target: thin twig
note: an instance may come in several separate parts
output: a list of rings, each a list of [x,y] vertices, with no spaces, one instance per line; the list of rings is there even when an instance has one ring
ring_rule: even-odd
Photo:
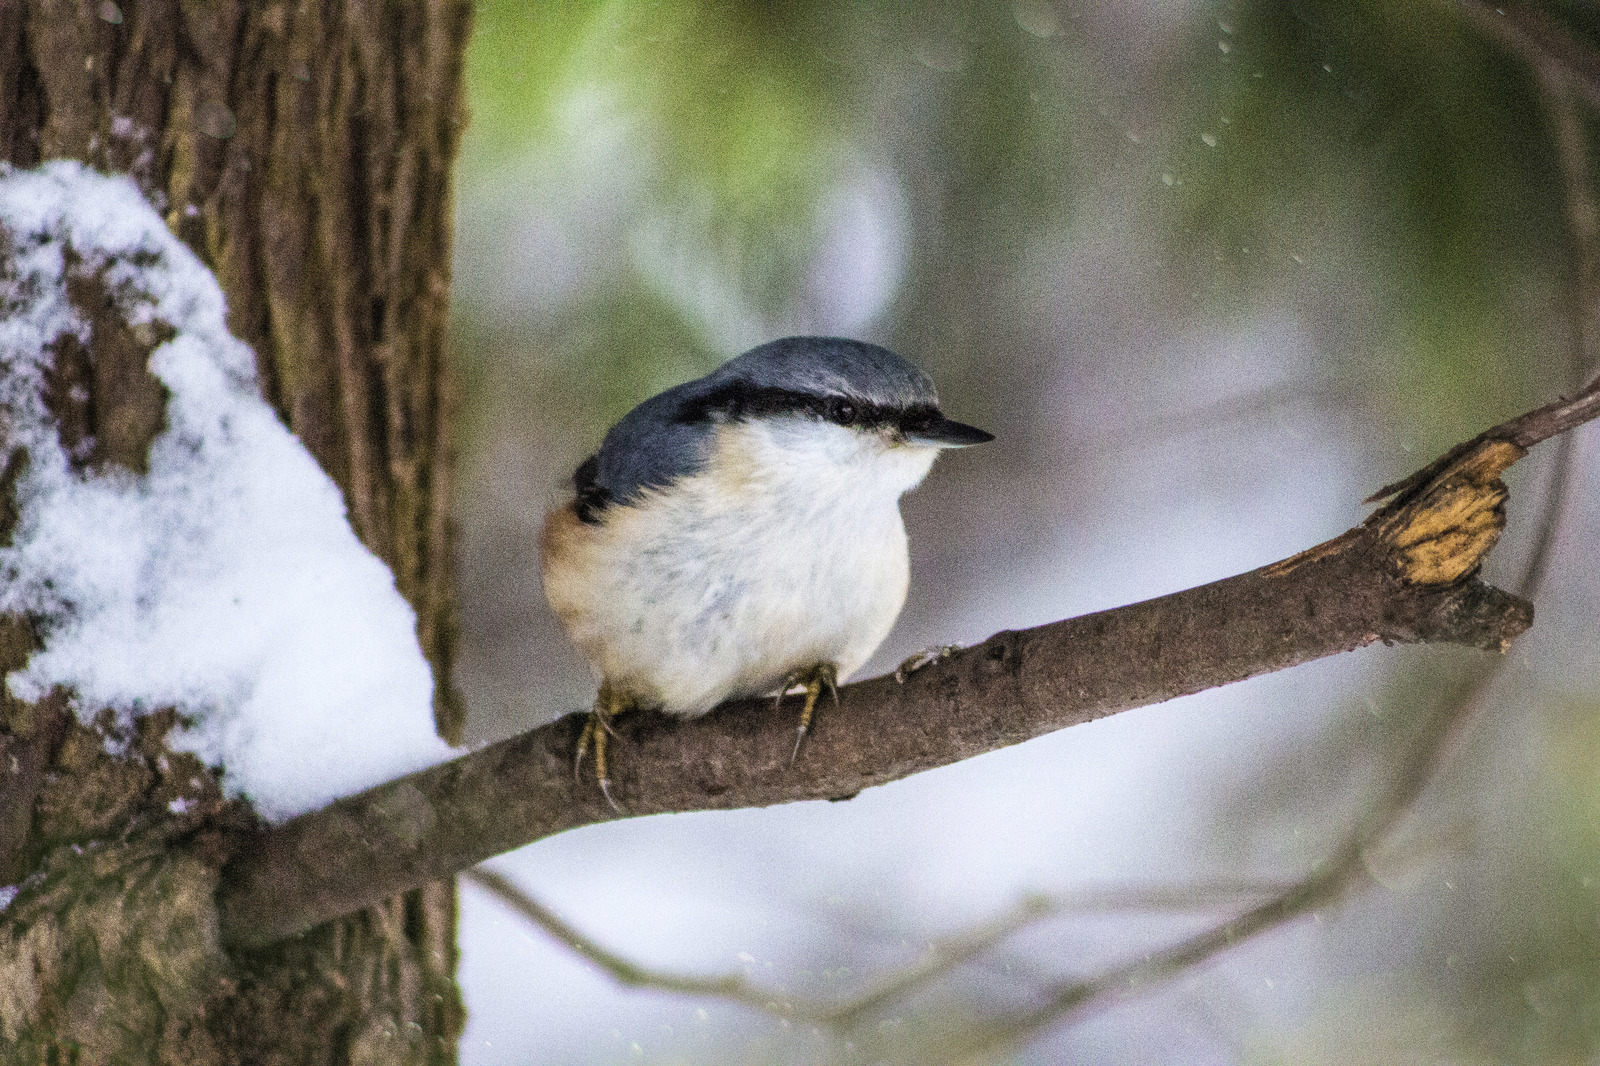
[[[1045,895],[1029,895],[1003,915],[987,920],[966,932],[933,942],[923,958],[858,997],[828,1012],[827,1021],[840,1028],[849,1029],[868,1015],[880,1011],[967,962],[998,947],[1005,940],[1024,929],[1063,915],[1137,910],[1142,911],[1192,912],[1225,908],[1282,891],[1282,882],[1243,881],[1176,886],[1117,886]]]
[[[1478,29],[1524,61],[1541,77],[1560,77],[1592,107],[1600,112],[1600,57],[1593,48],[1577,39],[1549,14],[1526,2],[1491,4],[1481,0],[1456,0],[1455,7]]]
[[[754,986],[742,974],[702,977],[644,967],[601,945],[520,889],[502,874],[481,866],[464,871],[462,876],[490,893],[571,950],[627,987],[728,1000],[783,1019],[826,1021],[827,1009],[807,1005],[784,995]]]
[[[1030,895],[1006,913],[953,936],[933,941],[922,959],[860,995],[836,1004],[811,1002],[754,985],[741,973],[707,977],[645,967],[599,944],[496,871],[480,866],[463,872],[462,876],[490,893],[573,952],[626,987],[730,1001],[787,1021],[803,1021],[842,1031],[856,1026],[860,1021],[1041,920],[1075,912],[1145,910],[1177,912],[1209,910],[1272,894],[1282,887],[1278,882],[1243,881],[1179,886],[1110,886],[1048,896]]]
[[[1471,666],[1409,746],[1407,756],[1389,788],[1338,850],[1294,888],[1222,925],[1087,980],[1059,986],[1045,1006],[969,1033],[949,1061],[958,1062],[1016,1043],[1106,997],[1164,981],[1311,910],[1336,902],[1371,876],[1364,858],[1388,838],[1437,774],[1451,743],[1504,661],[1496,660]],[[1569,381],[1575,384],[1600,366],[1600,344],[1594,327],[1600,308],[1600,218],[1590,180],[1587,145],[1571,92],[1576,89],[1600,109],[1600,59],[1565,38],[1557,55],[1547,46],[1557,32],[1546,17],[1536,14],[1542,34],[1529,33],[1524,23],[1507,23],[1480,0],[1463,0],[1477,23],[1487,23],[1496,36],[1528,58],[1539,78],[1562,168],[1573,265],[1570,299]],[[1519,593],[1532,599],[1542,587],[1571,489],[1576,440],[1568,434],[1559,444],[1535,542],[1517,584]],[[1505,439],[1527,448],[1578,423],[1600,402],[1600,376],[1572,396],[1498,426],[1455,450],[1464,451],[1483,439]],[[1376,500],[1425,480],[1424,471],[1373,496]]]
[[[1562,171],[1566,214],[1571,244],[1567,384],[1573,388],[1600,364],[1600,340],[1596,327],[1600,314],[1600,212],[1591,183],[1589,154],[1581,116],[1572,90],[1574,81],[1551,64],[1536,68]],[[1554,537],[1566,509],[1572,482],[1570,471],[1576,455],[1576,438],[1567,434],[1558,442],[1546,503],[1547,520],[1541,525],[1519,585],[1531,599],[1541,591],[1553,550]]]
[[[1340,847],[1306,877],[1285,892],[1221,924],[1160,951],[1144,955],[1092,977],[1058,986],[1042,1007],[970,1029],[951,1046],[947,1063],[965,1063],[1018,1043],[1108,997],[1147,990],[1295,918],[1334,903],[1371,878],[1365,858],[1409,811],[1416,797],[1431,780],[1447,747],[1446,739],[1461,722],[1500,663],[1476,666],[1432,715],[1390,788]]]
[[[888,977],[856,998],[833,1009],[828,1016],[829,1023],[842,1030],[853,1028],[867,1015],[875,1013],[993,948],[1022,929],[1056,913],[1054,901],[1042,896],[1029,896],[1005,913],[961,934],[935,941],[917,962]]]

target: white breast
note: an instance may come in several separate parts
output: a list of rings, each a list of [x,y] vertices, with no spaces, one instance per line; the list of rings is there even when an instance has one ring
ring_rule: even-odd
[[[550,517],[543,542],[546,595],[598,675],[640,699],[676,713],[699,714],[728,697],[771,692],[794,670],[824,662],[837,664],[841,678],[860,667],[886,636],[904,602],[909,575],[905,530],[898,509],[899,496],[924,478],[936,454],[932,448],[891,444],[875,434],[803,419],[777,419],[720,426],[712,457],[703,472],[605,512],[599,525],[583,525],[567,507]]]

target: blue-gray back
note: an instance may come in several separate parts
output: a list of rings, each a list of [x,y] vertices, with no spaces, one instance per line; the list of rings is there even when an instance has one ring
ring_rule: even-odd
[[[936,408],[938,401],[932,380],[918,368],[883,347],[842,338],[791,337],[764,344],[736,357],[704,377],[669,389],[638,405],[608,431],[599,452],[584,462],[574,476],[579,517],[592,522],[611,503],[628,503],[645,487],[663,487],[700,469],[707,460],[717,420],[750,412],[752,397],[767,397],[765,411],[773,410],[771,397],[789,397],[797,411],[808,398],[842,397],[881,411]]]

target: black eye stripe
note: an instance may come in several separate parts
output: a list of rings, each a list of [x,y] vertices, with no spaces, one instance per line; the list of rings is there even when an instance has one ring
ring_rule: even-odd
[[[903,408],[869,403],[855,398],[827,397],[779,388],[755,388],[741,382],[733,382],[685,405],[678,416],[681,423],[694,424],[718,420],[742,421],[749,418],[788,415],[807,416],[841,425],[872,428],[895,427],[905,433],[932,426],[942,417],[936,406],[924,404]]]

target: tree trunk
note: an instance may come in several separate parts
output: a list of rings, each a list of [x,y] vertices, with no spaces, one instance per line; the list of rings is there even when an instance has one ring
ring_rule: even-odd
[[[468,0],[318,0],[264,4],[237,0],[0,0],[0,158],[21,167],[58,157],[133,176],[176,233],[214,270],[227,296],[231,331],[254,347],[265,396],[343,490],[354,530],[393,569],[399,589],[417,610],[419,642],[435,668],[438,731],[455,740],[461,719],[449,679],[455,628],[450,538],[450,397],[445,352],[450,240],[450,171],[463,119],[460,65],[471,13]],[[28,1063],[452,1063],[463,1014],[455,981],[455,888],[442,881],[249,956],[229,956],[219,945],[214,889],[227,835],[216,830],[241,816],[195,759],[164,747],[172,712],[146,716],[118,755],[106,750],[110,718],[84,727],[60,692],[28,705],[0,689],[0,886],[27,879],[27,891],[0,915],[0,1040],[12,1048],[2,1059]],[[119,321],[91,275],[73,279],[72,300],[94,327],[88,345],[54,352],[59,431],[93,441],[92,461],[137,469],[162,422],[163,392],[143,367],[154,341]],[[37,644],[25,618],[0,619],[0,670],[21,666]],[[10,490],[25,456],[10,455],[0,473],[0,535],[16,520]]]

